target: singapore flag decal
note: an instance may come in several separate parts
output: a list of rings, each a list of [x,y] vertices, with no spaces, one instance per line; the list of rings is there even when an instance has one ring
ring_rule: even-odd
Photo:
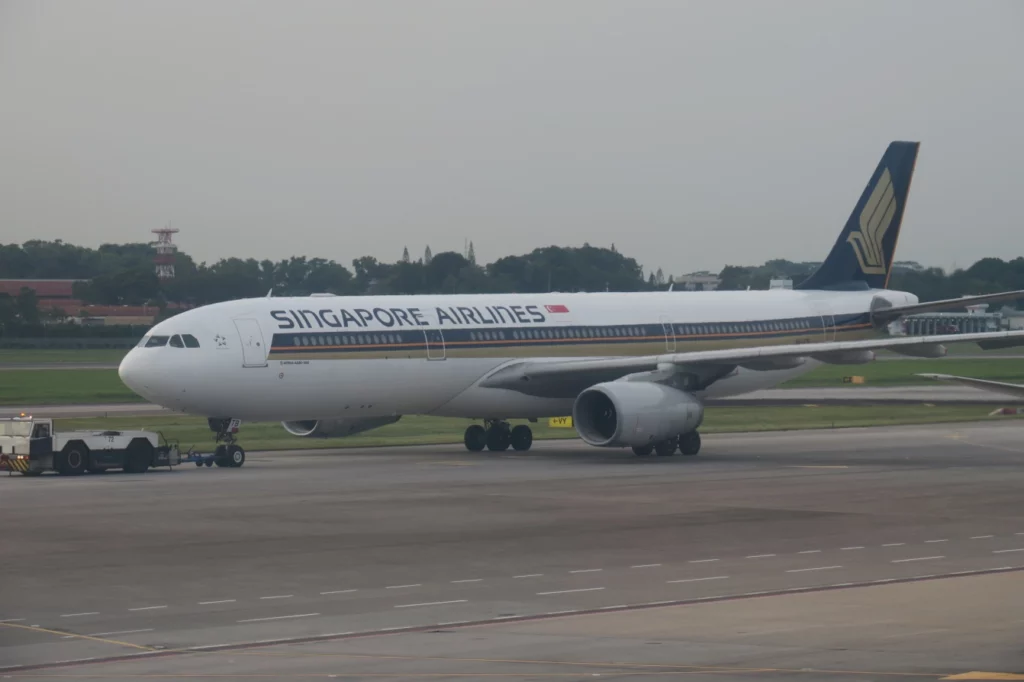
[[[564,305],[545,305],[544,307],[548,313],[567,313],[569,312],[568,308]]]

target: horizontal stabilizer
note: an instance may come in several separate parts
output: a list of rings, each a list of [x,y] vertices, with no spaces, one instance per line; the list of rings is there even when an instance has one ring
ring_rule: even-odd
[[[897,307],[880,308],[873,311],[872,316],[876,323],[884,324],[895,320],[902,316],[923,313],[963,309],[971,305],[1006,302],[1024,298],[1024,290],[1010,291],[951,299],[946,299]]]
[[[942,374],[918,374],[917,376],[964,385],[983,390],[1014,396],[1020,398],[1024,398],[1024,385],[965,377]]]

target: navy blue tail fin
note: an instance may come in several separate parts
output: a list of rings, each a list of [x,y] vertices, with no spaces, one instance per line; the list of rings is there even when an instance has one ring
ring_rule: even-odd
[[[846,289],[885,288],[888,282],[920,142],[897,142],[890,144],[860,198],[833,248],[819,268],[795,289]]]

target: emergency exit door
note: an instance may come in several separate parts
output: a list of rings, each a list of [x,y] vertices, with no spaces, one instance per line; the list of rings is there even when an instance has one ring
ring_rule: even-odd
[[[267,351],[259,324],[255,319],[235,319],[234,323],[239,335],[243,352],[243,367],[267,367]]]

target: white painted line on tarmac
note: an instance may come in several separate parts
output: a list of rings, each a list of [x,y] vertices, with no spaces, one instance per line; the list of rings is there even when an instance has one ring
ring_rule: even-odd
[[[541,577],[544,575],[542,574],[524,574],[522,575],[517,575],[512,577],[515,579],[519,579],[537,577]]]
[[[86,637],[96,637],[131,634],[150,632],[154,631],[153,627],[145,629],[140,629],[117,631],[90,633]],[[78,635],[68,635],[61,638],[64,639],[73,639],[81,636]]]
[[[798,552],[798,554],[810,554],[821,553],[822,550],[818,549],[814,549],[816,550],[806,550]]]
[[[605,587],[594,587],[590,588],[581,588],[537,593],[537,596],[543,596],[563,594],[583,592],[598,591],[605,590]]]
[[[259,598],[262,600],[269,600],[280,599],[291,598],[295,595],[288,594],[290,595],[277,595],[265,596]]]
[[[884,547],[893,547],[904,546],[907,544],[904,542],[900,542],[896,543],[887,543],[880,546]]]
[[[576,613],[579,611],[575,609],[571,609],[569,610],[563,610],[557,611],[547,612],[543,615],[558,615]]]
[[[467,620],[462,620],[458,621],[452,621],[438,622],[437,625],[440,626],[445,626],[458,625],[465,624],[471,622]]]
[[[235,621],[238,623],[246,623],[270,621],[276,620],[301,618],[308,617],[312,617],[320,615],[319,613],[309,613],[307,614],[299,614],[280,616],[259,618],[239,620]]]
[[[321,596],[326,595],[340,594],[353,593],[359,591],[356,589],[347,589],[343,590],[338,590],[321,592],[319,593]]]
[[[80,612],[82,613],[61,614],[60,617],[64,618],[68,618],[84,616],[99,615],[101,612]]]
[[[462,603],[466,603],[468,600],[463,599],[459,600],[440,601],[425,603],[408,604],[400,605],[395,605],[394,608],[409,608],[429,606],[445,605]]]
[[[237,601],[234,599],[223,599],[225,600],[220,600],[206,601],[198,602],[199,605],[210,605],[228,603],[233,603]]]
[[[968,539],[974,540],[985,539],[990,539],[996,537],[993,535],[980,535],[978,536],[973,536]]]
[[[759,554],[757,555],[751,555],[744,557],[747,559],[752,559],[763,558],[774,557],[777,555],[775,554]]]
[[[707,563],[716,562],[720,560],[717,558],[710,558],[712,559],[692,560],[687,563],[697,564],[702,563]]]
[[[587,573],[600,572],[604,570],[600,568],[594,569],[588,569],[574,570],[568,572],[571,574],[576,574]]]
[[[157,610],[168,608],[167,605],[158,605],[154,606],[141,607],[131,608],[127,610],[134,612],[139,611]]]
[[[454,580],[450,582],[453,584],[458,584],[471,583],[482,582],[484,579],[464,579],[460,580]]]
[[[729,576],[713,576],[709,577],[701,577],[699,578],[681,579],[665,581],[669,584],[681,583],[700,582],[714,580],[728,579]]]
[[[997,554],[1017,552],[1024,551],[1024,548],[1015,548],[1014,549],[1010,549],[996,550],[992,552],[996,554]]]
[[[634,565],[629,568],[636,569],[652,568],[661,566],[663,564],[657,563],[655,564]]]
[[[860,550],[866,548],[863,546],[850,546],[848,547],[844,547],[840,548],[842,552],[843,551]]]
[[[948,539],[934,539],[932,540],[927,540],[924,542],[928,544],[939,543],[948,542]]]
[[[897,560],[892,560],[892,563],[902,563],[918,561],[933,560],[941,559],[946,558],[943,556],[930,556],[926,557],[921,557],[909,558]]]
[[[843,568],[839,565],[834,565],[832,566],[817,567],[797,569],[792,569],[785,571],[788,573],[797,573],[815,571],[831,570],[836,569]]]
[[[404,585],[400,585],[386,586],[385,589],[401,589],[419,587],[422,585],[420,584],[408,584]]]
[[[4,619],[0,620],[0,623],[7,623],[22,622],[26,620],[25,618],[13,618],[9,619]]]

